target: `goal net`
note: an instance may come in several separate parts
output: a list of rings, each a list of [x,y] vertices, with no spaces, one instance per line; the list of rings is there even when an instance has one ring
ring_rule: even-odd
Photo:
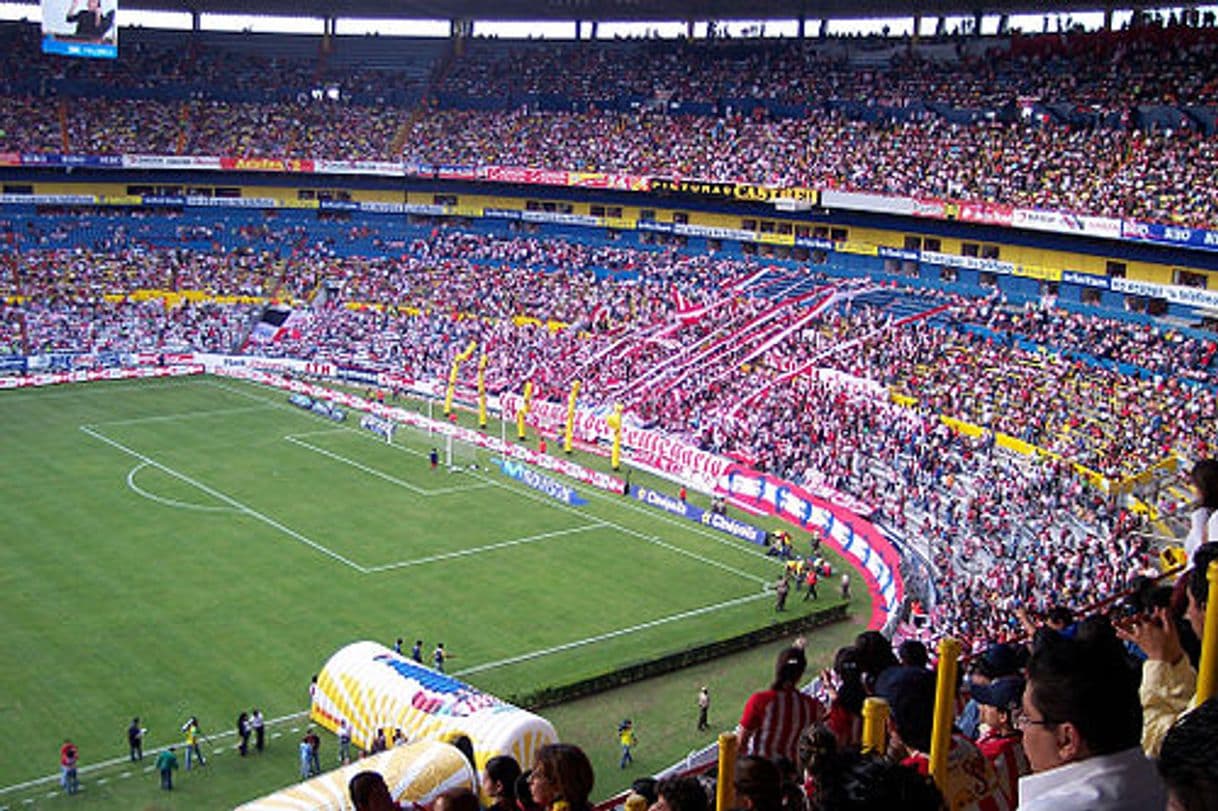
[[[477,448],[471,444],[456,440],[451,436],[447,436],[445,440],[445,465],[450,470],[471,470],[477,468]]]

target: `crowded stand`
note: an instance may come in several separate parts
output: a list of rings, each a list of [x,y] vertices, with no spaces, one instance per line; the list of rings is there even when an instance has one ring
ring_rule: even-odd
[[[227,52],[194,41],[159,67],[164,48],[145,47],[93,76],[40,59],[26,31],[7,35],[26,59],[0,105],[0,151],[117,152],[384,160],[399,156],[407,166],[498,165],[716,179],[988,202],[1197,226],[1215,224],[1213,190],[1207,181],[1218,169],[1212,130],[1214,29],[1182,26],[1129,32],[1015,37],[1005,44],[978,39],[940,56],[895,48],[886,67],[854,64],[823,42],[708,42],[670,47],[640,42],[502,48],[483,43],[452,64],[430,105],[413,118],[384,100],[411,92],[392,76],[336,66],[334,75],[308,60],[290,65]],[[275,90],[256,98],[245,86],[276,76]],[[370,93],[381,93],[380,109],[371,108]],[[535,99],[562,99],[539,109]],[[1117,91],[1134,85],[1132,97]]]
[[[230,349],[440,378],[471,340],[486,349],[488,389],[507,392],[532,379],[540,398],[561,401],[575,378],[583,383],[581,402],[593,408],[624,398],[635,420],[798,483],[824,483],[876,507],[873,519],[924,552],[921,599],[935,629],[953,632],[970,643],[1019,630],[1009,618],[1017,606],[1039,611],[1118,593],[1151,559],[1143,521],[1084,484],[1061,463],[1023,461],[993,449],[993,431],[1003,431],[1117,478],[1146,469],[1174,450],[1192,456],[1212,446],[1213,388],[1158,385],[1087,363],[1040,355],[953,329],[964,323],[1018,336],[1055,352],[1082,351],[1100,328],[1136,338],[1147,328],[1074,315],[1014,309],[943,294],[909,298],[930,317],[897,327],[870,285],[812,277],[793,295],[796,278],[775,283],[787,305],[754,293],[759,271],[774,280],[790,271],[758,262],[509,235],[500,237],[456,229],[416,230],[399,256],[367,255],[386,236],[371,228],[334,223],[326,239],[297,225],[117,218],[95,213],[13,229],[23,250],[6,285],[9,344],[20,338],[26,351]],[[332,292],[290,331],[269,344],[246,341],[251,305],[209,300],[167,309],[121,298],[138,290],[307,301],[324,286]],[[991,433],[971,440],[940,422],[940,416],[975,421]],[[838,304],[795,309],[790,300],[829,295]],[[911,407],[884,401],[873,389],[911,396]],[[104,233],[107,251],[71,246]],[[779,374],[775,360],[812,374]],[[683,365],[665,365],[679,346]],[[466,366],[461,382],[473,387],[473,371]],[[1072,413],[1088,422],[1066,429]],[[1070,379],[1069,400],[1059,394]]]
[[[484,226],[271,214],[50,209],[0,217],[0,354],[200,352],[290,358],[423,380],[454,378],[466,394],[475,388],[475,364],[453,365],[471,343],[487,356],[486,385],[493,394],[517,393],[530,380],[538,399],[560,404],[578,380],[580,407],[605,410],[620,402],[633,423],[796,484],[822,484],[872,508],[868,518],[902,549],[907,602],[893,640],[871,630],[843,648],[809,694],[804,639],[780,651],[771,683],[740,708],[734,791],[754,811],[908,807],[912,809],[1077,809],[1210,808],[1218,777],[1196,750],[1218,740],[1214,700],[1197,688],[1208,594],[1205,569],[1218,553],[1208,522],[1218,511],[1218,474],[1201,462],[1218,448],[1218,343],[1198,333],[1032,305],[832,275],[799,263]],[[1212,30],[1184,29],[1137,40],[1019,42],[1007,54],[957,53],[962,80],[946,82],[936,64],[908,55],[870,72],[798,43],[619,44],[603,49],[478,47],[445,76],[436,105],[417,114],[292,98],[317,78],[303,63],[278,72],[286,98],[55,99],[11,94],[0,99],[0,150],[256,155],[475,165],[495,164],[689,176],[989,201],[1194,224],[1214,224],[1215,141],[1195,123],[1179,131],[1129,128],[1130,103],[1211,105],[1218,88]],[[1094,485],[1138,478],[1170,458],[1189,468],[1200,505],[1189,546],[1192,568],[1155,589],[1163,533],[1155,508]],[[929,113],[899,122],[852,117],[829,101],[908,106],[917,99],[968,109],[1017,105],[1029,94],[1126,120],[1115,128],[956,121]],[[536,809],[591,811],[592,767],[578,747],[557,743],[492,783],[502,803],[520,772]],[[137,66],[164,55],[151,49],[97,78],[125,91],[192,87],[231,70],[248,78],[278,63],[224,60],[202,48],[143,76]],[[740,97],[815,108],[805,116],[595,111],[605,96],[717,104]],[[965,657],[959,707],[936,706],[935,678],[954,656],[931,663],[927,650],[946,635],[961,641]],[[646,800],[662,811],[708,811],[714,786],[668,778]],[[495,100],[550,94],[587,109],[445,109],[454,96]],[[890,721],[879,742],[866,740],[865,698],[885,699]],[[270,339],[251,330],[270,303],[299,315]],[[948,712],[947,761],[932,783],[935,717]],[[372,780],[351,781],[356,807],[386,792]],[[1179,55],[1165,60],[1145,43],[1181,45]],[[1031,447],[1025,455],[997,442],[999,434]],[[345,88],[373,92],[352,73]]]

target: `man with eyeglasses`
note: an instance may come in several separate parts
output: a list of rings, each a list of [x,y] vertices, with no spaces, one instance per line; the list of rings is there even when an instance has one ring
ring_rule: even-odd
[[[1142,715],[1137,672],[1131,668],[1110,624],[1103,618],[1092,618],[1081,625],[1074,640],[1052,633],[1038,633],[1027,673],[1027,682],[1017,719],[1033,773],[1019,780],[1019,811],[1140,811],[1164,808],[1166,797],[1162,781],[1141,749]]]

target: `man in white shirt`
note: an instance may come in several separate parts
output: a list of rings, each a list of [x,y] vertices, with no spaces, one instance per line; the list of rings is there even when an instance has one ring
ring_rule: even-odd
[[[1137,672],[1129,667],[1121,646],[1107,620],[1091,619],[1082,624],[1073,640],[1049,630],[1039,631],[1027,672],[1027,681],[1018,722],[1023,732],[1023,745],[1034,773],[1019,780],[1019,811],[1139,811],[1164,808],[1166,793],[1162,781],[1141,749],[1142,719]]]

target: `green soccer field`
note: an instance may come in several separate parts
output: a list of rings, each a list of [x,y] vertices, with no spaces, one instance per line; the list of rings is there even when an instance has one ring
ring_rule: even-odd
[[[392,445],[358,428],[355,414],[342,426],[292,407],[281,392],[206,376],[186,379],[108,383],[0,393],[0,522],[5,540],[0,546],[0,642],[6,655],[0,682],[0,806],[31,795],[49,802],[55,783],[12,789],[55,773],[57,747],[69,735],[81,748],[83,766],[126,757],[125,728],[135,714],[148,729],[148,750],[176,741],[184,717],[197,713],[206,731],[228,734],[238,713],[258,705],[268,718],[290,721],[307,707],[307,684],[333,652],[355,640],[423,639],[428,651],[442,640],[452,655],[449,670],[488,692],[511,698],[775,622],[771,596],[762,591],[779,569],[758,547],[619,497],[578,486],[588,505],[569,507],[502,475],[484,458],[477,472],[432,471],[425,456],[434,443],[422,431],[399,430]],[[259,784],[273,787],[293,780],[290,766]],[[823,608],[832,601],[791,602],[796,612]],[[107,807],[101,785],[88,797],[94,807]],[[154,783],[148,779],[148,802],[157,801]]]

